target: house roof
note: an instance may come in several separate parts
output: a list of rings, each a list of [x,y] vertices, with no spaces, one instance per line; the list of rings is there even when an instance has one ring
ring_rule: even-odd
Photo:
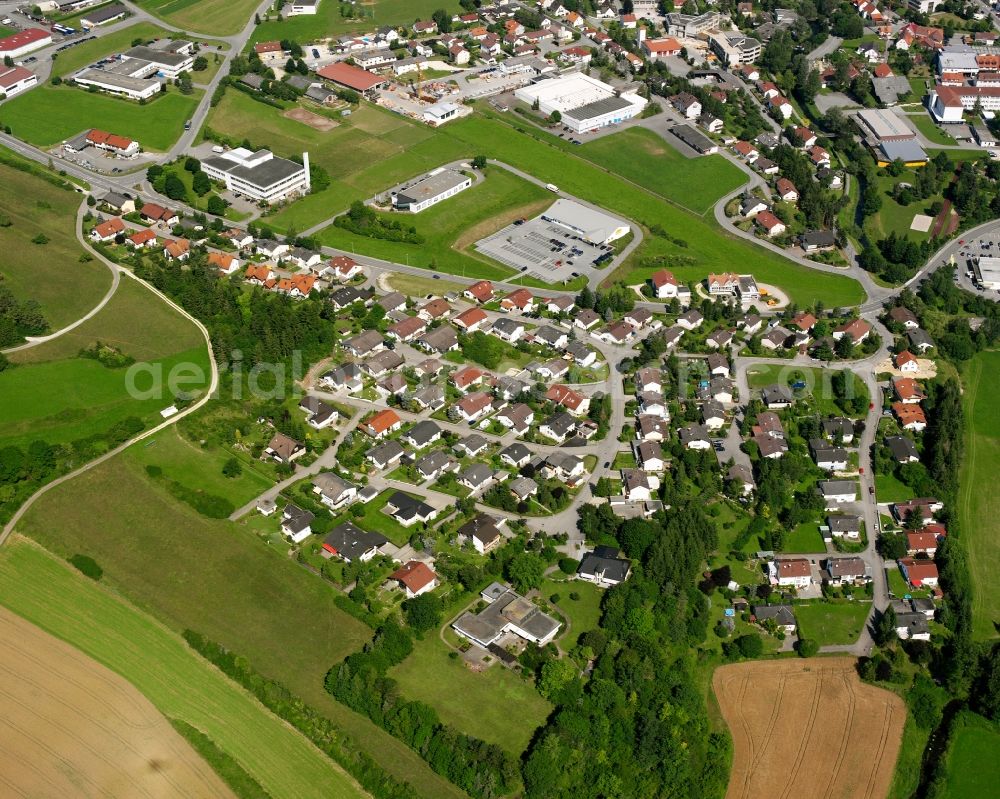
[[[493,297],[493,287],[491,282],[486,280],[481,280],[467,287],[465,291],[473,296],[480,302],[487,302]]]
[[[774,560],[779,578],[800,577],[807,577],[811,576],[811,568],[808,560],[804,558],[784,558]]]
[[[371,550],[385,545],[388,541],[384,536],[363,530],[352,523],[348,522],[333,528],[324,540],[323,547],[349,560],[354,560]]]
[[[586,397],[567,386],[560,384],[555,384],[550,387],[546,393],[546,399],[553,401],[571,410],[577,410],[583,403]]]
[[[401,423],[401,419],[395,411],[391,409],[385,409],[373,415],[364,425],[375,434],[384,432],[393,426]]]
[[[364,92],[376,87],[385,82],[385,78],[376,75],[358,67],[342,62],[335,62],[318,70],[317,75],[359,92]]]
[[[303,445],[299,442],[284,434],[279,432],[273,436],[268,445],[268,449],[275,453],[280,458],[287,461],[296,451],[302,449]]]

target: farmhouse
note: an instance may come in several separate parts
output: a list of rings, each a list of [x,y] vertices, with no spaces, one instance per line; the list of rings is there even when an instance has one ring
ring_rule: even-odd
[[[470,187],[473,181],[470,177],[449,169],[439,169],[431,172],[412,183],[402,187],[392,193],[392,205],[397,210],[417,213]]]
[[[273,203],[294,194],[307,194],[310,188],[309,165],[308,153],[303,153],[303,164],[274,156],[271,151],[264,149],[253,152],[241,147],[205,159],[201,162],[203,170],[209,178],[223,182],[229,191],[255,201]]]
[[[547,116],[557,110],[562,116],[562,123],[576,133],[591,131],[633,118],[641,114],[648,101],[633,92],[620,92],[610,85],[579,72],[555,78],[549,78],[516,90],[515,97],[528,105],[534,105],[537,101],[540,112]]]
[[[531,602],[502,584],[493,583],[480,594],[488,604],[478,615],[468,611],[452,624],[452,628],[460,635],[484,648],[496,643],[505,633],[511,633],[541,647],[553,640],[562,624],[538,608]]]

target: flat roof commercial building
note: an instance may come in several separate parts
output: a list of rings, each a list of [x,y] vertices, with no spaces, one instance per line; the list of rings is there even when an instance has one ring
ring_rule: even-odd
[[[986,86],[949,86],[937,84],[929,96],[928,108],[934,120],[944,123],[962,123],[964,112],[973,110],[978,102],[984,111],[997,112],[1000,108],[1000,87]]]
[[[546,116],[558,111],[563,118],[563,123],[576,133],[594,130],[639,116],[648,101],[632,92],[619,92],[608,84],[581,73],[576,73],[557,78],[545,78],[515,91],[516,98],[530,105],[537,103],[540,111]]]
[[[84,86],[92,86],[110,94],[122,96],[135,100],[148,99],[160,91],[161,82],[155,78],[139,77],[127,74],[111,69],[104,69],[88,68],[74,76],[73,80],[77,83]]]
[[[127,13],[126,7],[119,3],[114,3],[109,5],[96,9],[82,17],[80,21],[81,25],[84,29],[90,29],[125,17]]]
[[[303,164],[275,156],[271,151],[264,149],[253,152],[244,148],[238,148],[202,160],[202,169],[212,179],[224,182],[228,190],[256,201],[272,203],[297,193],[306,194],[310,188],[308,153],[303,153]]]
[[[1000,258],[992,257],[981,257],[972,261],[973,276],[977,284],[986,289],[996,290],[1000,289]]]
[[[762,45],[760,41],[736,31],[725,31],[714,34],[709,37],[709,45],[712,50],[727,67],[735,67],[753,63],[759,59],[762,53]]]
[[[859,126],[865,136],[878,142],[889,141],[899,141],[916,138],[916,134],[905,121],[892,111],[881,109],[869,109],[856,112],[856,118]]]
[[[625,236],[630,230],[630,226],[622,220],[571,200],[559,199],[546,211],[540,216],[543,220],[557,225],[570,231],[586,241],[595,244],[605,244]]]
[[[394,208],[415,213],[419,212],[470,187],[472,183],[472,178],[455,171],[443,168],[434,171],[408,185],[402,187],[392,193],[392,203]]]
[[[154,67],[157,75],[171,79],[175,78],[182,72],[188,72],[192,70],[194,62],[194,56],[189,53],[175,51],[183,48],[183,44],[180,48],[156,48],[145,46],[136,46],[122,53],[122,60],[134,60],[146,62]]]

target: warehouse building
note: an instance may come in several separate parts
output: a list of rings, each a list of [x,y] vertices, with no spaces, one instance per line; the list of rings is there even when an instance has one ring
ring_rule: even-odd
[[[271,151],[264,149],[253,152],[245,148],[238,148],[202,160],[202,170],[212,179],[224,182],[229,191],[255,201],[271,203],[279,201],[291,195],[308,193],[310,186],[308,153],[303,153],[303,164],[275,156]]]
[[[80,19],[80,23],[83,28],[89,30],[95,27],[109,23],[124,18],[127,14],[127,10],[125,6],[119,3],[114,3],[94,10],[88,13]]]
[[[51,34],[47,31],[39,29],[28,29],[0,39],[0,57],[18,58],[40,48],[44,47],[52,43]]]
[[[545,116],[557,111],[561,114],[563,124],[576,133],[591,131],[640,116],[648,101],[633,92],[619,92],[608,84],[581,73],[575,73],[557,78],[546,78],[516,90],[514,97],[532,106],[537,102],[539,109]]]
[[[870,109],[857,112],[856,117],[857,122],[864,136],[872,142],[893,141],[902,141],[916,138],[915,132],[897,114],[890,110],[878,109]]]
[[[16,66],[14,67],[0,67],[0,90],[4,97],[11,97],[37,84],[37,76],[29,70],[23,67]]]
[[[149,66],[135,60],[118,62],[106,68],[88,68],[74,76],[73,81],[87,87],[92,86],[107,93],[135,100],[148,99],[160,91],[161,83],[157,78],[148,77],[150,70]]]
[[[540,216],[542,220],[559,226],[575,234],[585,241],[596,245],[607,244],[628,234],[631,227],[622,220],[571,200],[559,199]]]
[[[393,207],[397,210],[407,211],[417,213],[472,186],[471,178],[458,172],[442,168],[433,171],[412,183],[391,193]]]
[[[980,257],[971,261],[974,279],[976,283],[985,289],[996,290],[1000,290],[1000,258],[990,257]]]
[[[371,98],[375,96],[376,90],[385,85],[387,79],[346,63],[342,62],[336,62],[323,67],[317,71],[317,75],[335,84],[354,91]]]

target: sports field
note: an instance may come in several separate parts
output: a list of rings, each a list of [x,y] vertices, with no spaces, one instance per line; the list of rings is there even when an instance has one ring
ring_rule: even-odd
[[[0,372],[0,441],[4,445],[25,445],[38,438],[51,443],[65,443],[106,431],[114,424],[130,416],[159,421],[159,411],[173,402],[174,394],[167,390],[138,395],[129,392],[130,379],[127,368],[107,368],[95,359],[77,357],[80,350],[100,341],[139,361],[145,361],[166,377],[177,364],[190,364],[201,370],[202,378],[185,386],[191,392],[206,385],[210,373],[204,341],[196,327],[137,282],[124,276],[117,292],[97,315],[69,333],[33,348],[12,353],[9,358],[20,366]],[[143,392],[153,387],[151,375],[137,377],[132,384]]]
[[[804,799],[824,799],[833,795],[841,799],[873,799],[886,796],[899,750],[906,712],[903,700],[893,693],[860,682],[852,658],[807,659],[750,662],[720,666],[713,675],[713,688],[734,743],[734,757],[726,799],[765,799],[794,796]]]
[[[487,167],[485,178],[458,195],[417,214],[407,215],[394,214],[391,218],[413,226],[425,239],[425,243],[417,245],[392,242],[360,236],[333,225],[323,229],[319,239],[326,245],[351,251],[361,252],[387,260],[430,268],[450,274],[497,279],[514,276],[514,271],[475,253],[471,248],[475,242],[521,217],[532,217],[553,203],[552,193],[499,167]]]
[[[577,148],[579,154],[637,184],[700,215],[708,214],[719,199],[746,182],[745,174],[721,155],[712,155],[696,158],[686,158],[664,141],[662,136],[646,128],[634,127],[618,133],[596,139]]]
[[[498,745],[517,757],[525,750],[535,730],[543,724],[552,707],[537,691],[532,684],[496,662],[482,673],[475,673],[469,670],[461,659],[452,659],[448,655],[451,650],[439,637],[435,631],[416,642],[412,654],[401,664],[390,671],[390,676],[398,681],[401,694],[407,698],[425,702],[434,707],[442,721],[465,733]]]
[[[103,580],[175,631],[191,628],[249,658],[259,671],[284,683],[290,690],[337,724],[391,774],[412,784],[416,795],[430,799],[458,799],[461,795],[452,784],[433,773],[414,751],[334,699],[323,688],[324,675],[332,665],[360,648],[371,635],[370,630],[334,605],[336,590],[240,525],[208,519],[172,497],[164,487],[148,478],[144,468],[126,452],[45,494],[19,522],[17,529],[63,557],[82,553],[94,558],[104,571]],[[278,792],[275,796],[295,796],[295,792]]]
[[[203,93],[197,89],[190,95],[183,95],[175,88],[144,105],[131,101],[66,85],[54,86],[46,84],[12,99],[4,107],[3,120],[17,137],[41,147],[50,147],[87,129],[97,127],[138,140],[145,150],[166,152],[182,133],[184,122],[190,118]]]
[[[40,178],[5,165],[0,165],[0,181],[5,188],[0,200],[0,213],[12,223],[0,229],[0,252],[4,253],[0,266],[4,284],[20,300],[33,299],[39,303],[51,331],[58,330],[78,319],[96,306],[110,287],[112,279],[110,271],[96,259],[82,264],[79,260],[84,251],[74,235],[77,210],[83,198],[78,193],[57,187]],[[41,232],[49,239],[45,245],[33,244],[31,239]]]
[[[252,20],[254,11],[259,5],[258,0],[139,0],[136,4],[153,15],[160,17],[181,28],[207,33],[218,36],[228,36],[239,32]],[[335,2],[322,3],[335,9],[339,4]]]
[[[996,623],[1000,620],[1000,584],[995,575],[1000,562],[1000,495],[982,488],[991,484],[1000,472],[1000,428],[996,422],[1000,413],[1000,351],[982,352],[965,363],[962,373],[966,432],[965,455],[960,476],[960,517],[963,537],[966,543],[973,588],[973,623],[975,636],[982,639],[994,639],[997,635]]]
[[[0,654],[0,667],[7,678],[0,685],[0,711],[5,729],[0,755],[0,767],[6,791],[18,796],[77,795],[81,792],[112,796],[134,796],[166,794],[227,798],[234,797],[213,771],[175,731],[151,703],[121,676],[4,608],[0,610],[0,634],[5,642]]]
[[[275,39],[292,39],[303,43],[338,36],[344,33],[358,31],[370,31],[383,26],[408,27],[417,19],[429,20],[436,9],[444,9],[453,14],[462,12],[457,0],[364,0],[350,6],[357,16],[350,18],[341,15],[342,4],[335,2],[321,2],[315,15],[300,15],[287,18],[280,22],[276,21],[266,22],[256,28],[252,38],[254,42]],[[150,0],[157,3],[163,0]],[[192,0],[180,0],[188,3]]]
[[[264,709],[262,705],[193,652],[178,635],[34,545],[14,537],[0,552],[0,603],[6,607],[124,677],[164,715],[185,721],[208,735],[221,748],[237,760],[273,797],[363,797],[351,778],[296,731]],[[175,788],[159,795],[204,796],[202,792]],[[107,733],[106,729],[89,741],[91,746],[100,745]],[[138,738],[139,731],[133,728],[131,738]],[[66,795],[81,795],[77,789]],[[228,790],[216,795],[229,796]],[[93,795],[111,795],[101,791]],[[117,793],[122,796],[141,794]]]

